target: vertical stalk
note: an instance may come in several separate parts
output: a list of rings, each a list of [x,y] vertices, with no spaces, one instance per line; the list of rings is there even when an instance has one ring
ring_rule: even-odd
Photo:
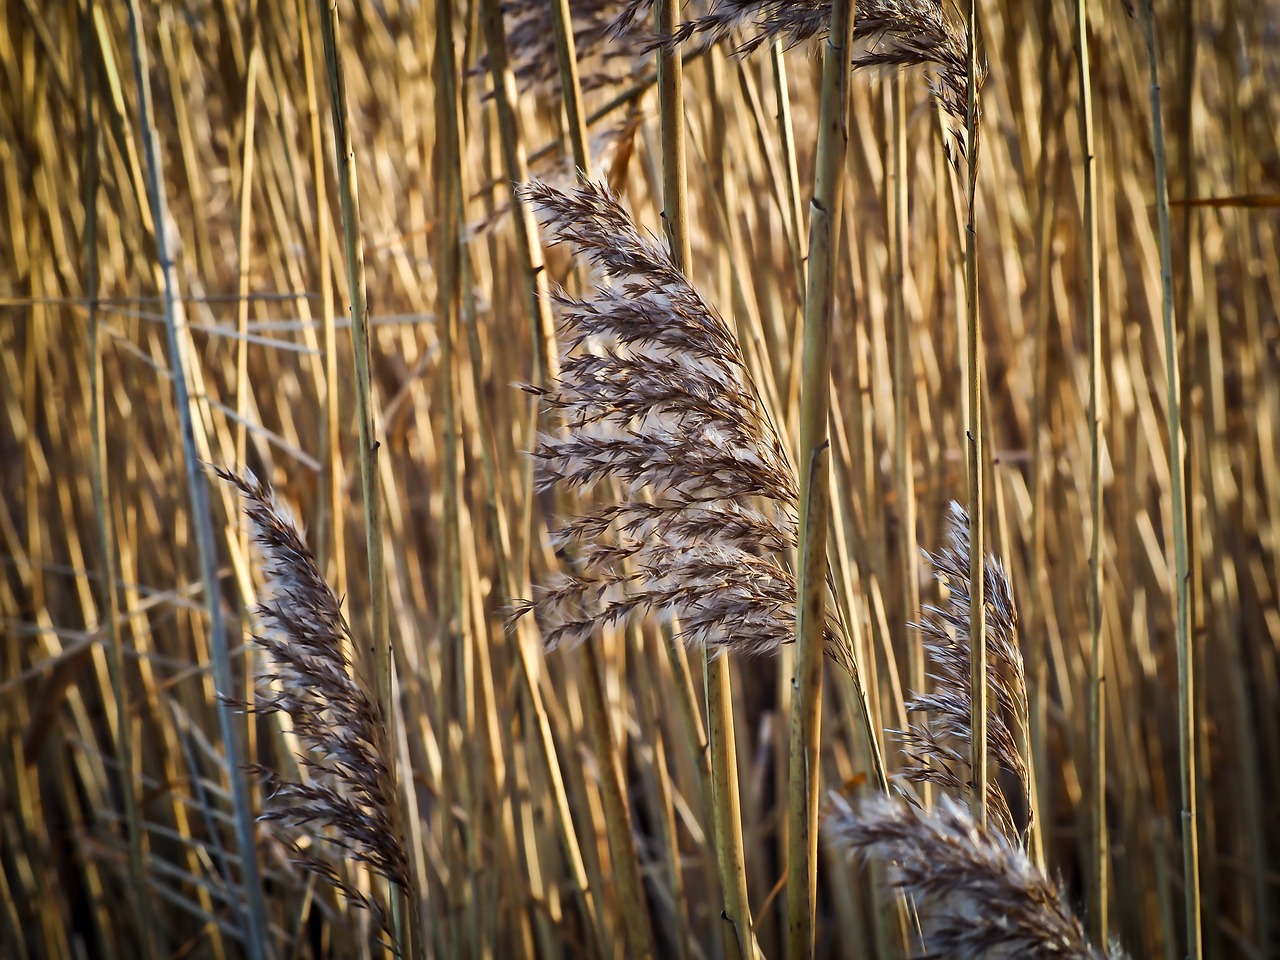
[[[728,656],[712,656],[704,649],[704,684],[710,752],[711,796],[716,857],[723,900],[723,916],[733,929],[730,942],[736,944],[738,956],[750,960],[758,955],[746,875],[730,665]],[[683,98],[678,94],[682,83],[682,65],[675,47],[664,47],[659,57],[659,84],[664,180],[664,219],[668,225],[671,254],[686,275],[691,269],[686,198],[687,175],[685,163]],[[724,124],[713,119],[709,130],[713,181],[720,200],[727,202],[724,192]],[[675,0],[659,0],[657,30],[663,37],[671,34],[676,26]],[[718,76],[719,55],[714,52],[705,64],[712,107],[718,113],[720,106],[715,100],[721,87]]]
[[[338,23],[337,0],[323,0],[320,21],[330,92],[351,315],[351,332],[356,380],[355,385],[364,522],[369,574],[373,662],[372,666],[377,698],[387,730],[387,744],[398,743],[394,674],[388,626],[388,591],[382,536],[382,504],[377,468],[379,443],[375,431],[370,364],[370,333],[367,321],[367,298],[357,179],[348,116],[345,78],[337,42]],[[393,932],[400,952],[420,958],[424,953],[424,931],[419,921],[421,881],[412,865],[409,871],[409,890],[392,890],[391,905]],[[393,828],[404,839],[403,812],[396,750],[387,749],[384,758],[396,791],[391,811]],[[406,778],[407,789],[412,789],[412,778]]]
[[[628,955],[638,960],[655,955],[636,845],[604,685],[603,666],[597,642],[584,644],[583,705],[586,722],[596,748],[608,840],[627,941]],[[524,200],[515,194],[512,200],[518,256],[525,279],[525,292],[529,313],[534,322],[533,334],[538,357],[538,376],[543,384],[558,380],[559,364],[550,309],[545,266],[532,215]],[[505,29],[498,0],[482,0],[481,13],[494,85],[494,97],[507,177],[516,184],[527,180],[527,164],[515,109],[516,95],[513,75],[509,65]]]
[[[889,205],[890,306],[893,329],[893,359],[895,447],[899,512],[898,524],[901,591],[901,622],[910,623],[917,619],[920,604],[917,547],[917,507],[915,494],[910,402],[913,391],[914,372],[909,341],[911,330],[905,307],[905,293],[908,238],[908,187],[906,177],[906,78],[900,71],[894,78],[890,88],[891,104],[890,130],[891,142],[891,195]],[[927,682],[922,637],[913,629],[908,638],[908,685],[915,695],[923,694]],[[923,788],[926,801],[930,793],[927,783]]]
[[[662,217],[670,251],[679,268],[687,274],[692,257],[688,225],[688,212],[683,105],[683,74],[681,60],[675,46],[665,42],[658,52],[657,76],[663,161],[663,206]],[[656,26],[659,37],[671,37],[676,29],[679,0],[656,0]]]
[[[231,785],[234,825],[241,863],[241,895],[235,907],[247,906],[246,950],[253,960],[262,960],[269,954],[268,929],[258,861],[251,797],[243,765],[243,749],[233,705],[226,698],[235,696],[230,649],[222,611],[212,511],[207,484],[201,475],[194,423],[195,402],[188,391],[190,333],[178,293],[176,272],[170,256],[167,207],[159,139],[154,123],[147,48],[142,39],[141,15],[138,0],[129,0],[129,26],[154,236],[176,408],[179,415],[184,464],[205,598],[208,608],[214,679],[220,696],[216,706],[228,776]]]
[[[441,562],[439,567],[440,691],[437,720],[443,733],[442,751],[451,756],[455,723],[461,726],[463,748],[470,743],[470,696],[466,686],[465,641],[461,623],[462,589],[460,578],[458,432],[454,377],[456,332],[461,292],[461,137],[454,43],[453,4],[448,1],[435,4],[435,110],[437,134],[434,173],[438,208],[438,250],[435,261],[437,284],[437,325],[440,331],[439,402],[443,411],[443,441],[441,457]],[[464,947],[461,918],[476,906],[463,854],[458,844],[459,820],[451,811],[465,808],[466,777],[448,777],[441,784],[443,836],[439,839],[447,875],[445,895],[449,907],[444,939],[451,954],[474,953],[480,947],[475,941]],[[460,827],[472,836],[476,827],[474,811],[469,810]]]
[[[116,712],[115,718],[121,795],[124,807],[132,904],[144,958],[157,956],[156,935],[144,865],[144,840],[135,791],[135,772],[132,737],[130,731],[130,697],[120,630],[114,534],[107,485],[107,456],[104,439],[106,431],[100,321],[98,308],[97,201],[100,177],[96,96],[96,70],[91,66],[84,71],[86,145],[82,173],[88,326],[92,459],[92,486],[99,547],[102,559],[100,600],[101,618],[105,624],[109,647],[108,670]],[[81,49],[86,63],[93,65],[90,52],[94,0],[89,0],[81,17]]]
[[[1186,492],[1184,486],[1184,456],[1181,416],[1181,394],[1174,299],[1166,157],[1152,0],[1143,4],[1143,22],[1150,71],[1155,189],[1161,263],[1163,333],[1165,350],[1174,558],[1178,683],[1179,749],[1182,808],[1182,834],[1186,928],[1186,957],[1197,960],[1202,956],[1201,913],[1198,844],[1194,660],[1190,624],[1189,570]]]
[[[1103,587],[1101,459],[1102,455],[1102,405],[1101,322],[1097,210],[1098,194],[1088,45],[1086,0],[1077,0],[1077,37],[1076,52],[1080,89],[1080,128],[1084,168],[1085,277],[1089,339],[1089,384],[1090,502],[1089,607],[1090,653],[1088,724],[1090,809],[1087,864],[1089,875],[1089,928],[1095,943],[1106,944],[1108,937],[1108,883],[1106,806],[1105,705],[1104,701],[1105,655],[1102,633],[1102,591]]]
[[[978,86],[976,0],[969,0],[967,23],[966,146],[968,174],[965,266],[968,391],[967,424],[969,489],[970,597],[971,770],[973,779],[972,805],[975,822],[985,825],[987,820],[988,777],[987,773],[988,703],[984,544],[985,509],[984,496],[984,452],[982,408],[984,357],[977,277],[976,210],[980,104]]]
[[[786,219],[788,228],[788,240],[795,266],[797,290],[804,295],[804,266],[805,252],[802,231],[803,216],[801,205],[793,122],[783,40],[779,39],[770,46],[771,65],[778,111],[777,118],[778,130],[787,197]]]
[[[1030,855],[1039,868],[1045,869],[1045,832],[1039,811],[1045,808],[1045,792],[1049,783],[1048,754],[1048,649],[1045,640],[1046,606],[1050,598],[1045,548],[1048,486],[1046,454],[1050,405],[1048,395],[1051,311],[1050,290],[1051,248],[1054,206],[1049,187],[1056,167],[1055,132],[1049,129],[1042,148],[1038,174],[1036,297],[1036,332],[1031,419],[1032,452],[1030,489],[1032,518],[1029,630],[1024,634],[1032,643],[1025,648],[1026,660],[1032,665],[1029,704],[1029,757],[1025,758],[1032,779],[1031,800],[1035,816],[1031,832]],[[1052,11],[1046,6],[1038,8],[1042,42],[1040,81],[1042,115],[1052,116],[1056,103],[1057,85],[1050,83],[1054,50]]]
[[[815,945],[817,857],[817,826],[825,620],[826,552],[830,504],[828,423],[830,408],[831,337],[837,236],[833,224],[842,200],[850,60],[855,0],[833,0],[830,29],[824,49],[814,192],[811,204],[801,380],[799,555],[796,670],[793,679],[788,810],[787,956],[795,959],[812,956]]]
[[[341,496],[344,476],[340,438],[338,355],[330,252],[330,212],[326,197],[326,166],[324,158],[322,126],[308,13],[311,0],[297,0],[299,40],[306,91],[308,127],[311,139],[311,166],[316,214],[316,260],[319,276],[323,333],[324,370],[320,446],[322,452],[321,492],[317,542],[325,569],[332,569],[334,587],[339,596],[347,595],[345,553],[345,511]],[[354,654],[350,649],[343,649],[349,658]],[[343,638],[344,648],[350,644]]]
[[[590,175],[590,160],[587,134],[571,14],[567,0],[548,0],[552,10],[557,56],[561,80],[561,88],[574,164],[579,176],[584,178]]]

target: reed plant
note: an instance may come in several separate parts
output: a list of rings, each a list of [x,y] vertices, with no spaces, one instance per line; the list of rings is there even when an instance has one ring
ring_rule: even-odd
[[[1270,708],[1280,676],[1277,318],[1275,13],[1264,3],[1027,4],[1013,0],[495,0],[80,3],[11,3],[0,15],[0,671],[0,954],[6,957],[731,956],[1268,956],[1274,949],[1280,725]]]

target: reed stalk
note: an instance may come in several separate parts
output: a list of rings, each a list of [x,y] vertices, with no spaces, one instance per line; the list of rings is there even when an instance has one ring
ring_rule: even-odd
[[[891,103],[890,116],[891,165],[889,210],[889,296],[893,339],[894,439],[896,486],[901,615],[903,622],[915,623],[920,605],[920,598],[914,458],[912,435],[911,397],[914,391],[914,370],[910,340],[913,327],[906,311],[905,295],[909,225],[907,217],[908,203],[905,77],[899,72],[888,89]],[[907,674],[909,688],[918,693],[926,691],[926,677],[923,645],[918,634],[914,632],[908,637]]]
[[[985,458],[982,409],[985,362],[978,287],[976,211],[980,105],[978,84],[976,0],[970,0],[966,25],[965,149],[968,175],[965,262],[965,302],[968,402],[966,407],[969,492],[970,618],[971,747],[970,758],[974,787],[970,798],[974,821],[984,829],[988,822],[987,799],[989,786],[987,766],[988,714],[987,656],[983,543],[985,523]]]
[[[587,130],[569,0],[548,0],[551,8],[563,103],[575,169],[582,178],[590,175],[590,160]]]
[[[596,750],[601,792],[609,846],[629,955],[638,958],[653,957],[654,949],[639,860],[604,684],[604,666],[596,643],[588,643],[584,654],[582,700],[586,723]],[[517,251],[540,361],[540,381],[547,384],[559,379],[560,365],[551,316],[545,265],[532,216],[525,199],[518,194],[513,197],[512,210],[516,221]],[[505,29],[498,0],[483,0],[481,14],[487,43],[505,165],[511,182],[523,183],[529,174],[515,110],[516,91],[508,59]]]
[[[1083,155],[1084,198],[1083,202],[1086,308],[1089,348],[1088,371],[1089,388],[1088,427],[1090,458],[1089,500],[1090,504],[1089,589],[1089,674],[1088,701],[1089,839],[1087,860],[1089,877],[1089,925],[1091,934],[1097,942],[1106,942],[1108,930],[1108,849],[1106,815],[1105,658],[1102,618],[1104,559],[1102,552],[1103,505],[1101,483],[1103,397],[1102,344],[1097,211],[1098,194],[1086,0],[1076,0],[1076,51],[1080,101],[1080,133]]]
[[[144,833],[138,808],[135,778],[135,761],[131,731],[131,699],[121,635],[115,539],[108,485],[105,400],[103,377],[103,335],[98,299],[98,198],[100,179],[96,69],[87,69],[84,74],[86,148],[81,172],[83,193],[86,290],[88,324],[90,412],[89,417],[92,445],[92,491],[101,561],[100,615],[107,635],[109,676],[115,709],[116,747],[119,752],[119,787],[124,807],[131,899],[144,959],[158,956],[158,931],[154,922],[145,871]],[[80,45],[86,61],[90,62],[94,0],[89,0],[81,17]]]
[[[367,293],[355,155],[349,125],[345,75],[337,39],[339,26],[337,0],[321,0],[320,24],[330,95],[351,322],[362,497],[370,595],[372,670],[377,701],[388,730],[388,742],[399,743],[395,674],[389,634],[388,588],[383,538],[383,506],[378,474],[380,440],[377,436],[372,386]],[[420,860],[411,856],[407,889],[392,889],[391,918],[397,951],[420,960],[425,954],[421,911],[423,883],[415,866]],[[402,789],[413,789],[411,776],[400,782],[396,750],[387,754],[388,773],[395,792],[391,802],[391,822],[398,837],[405,837]]]
[[[1198,816],[1197,743],[1195,700],[1195,660],[1192,642],[1189,586],[1188,509],[1185,488],[1178,336],[1174,308],[1173,265],[1167,180],[1168,174],[1158,64],[1158,51],[1152,0],[1144,0],[1142,11],[1144,34],[1148,56],[1155,189],[1161,270],[1161,304],[1165,362],[1172,526],[1174,534],[1174,585],[1178,689],[1179,761],[1180,773],[1186,957],[1197,960],[1202,956]]]
[[[717,865],[724,904],[723,917],[731,926],[738,957],[751,960],[758,952],[751,912],[744,855],[730,661],[703,648],[704,678],[710,758],[711,797]],[[678,269],[688,277],[692,264],[691,241],[689,229],[683,89],[683,69],[677,44],[664,44],[658,51],[658,89],[663,180],[663,219],[671,257]],[[665,39],[676,34],[679,0],[658,0],[654,8],[657,34]]]
[[[154,118],[147,47],[143,41],[139,0],[130,0],[128,9],[130,41],[133,58],[153,231],[176,407],[178,413],[186,480],[208,613],[215,682],[220,696],[216,707],[231,788],[235,832],[241,868],[241,895],[235,909],[245,911],[246,949],[252,960],[263,960],[271,954],[258,858],[252,803],[246,775],[242,768],[243,742],[230,698],[235,696],[234,678],[217,568],[214,526],[208,488],[201,473],[194,423],[197,409],[188,387],[190,337],[170,250],[164,170]]]
[[[830,497],[828,417],[830,412],[831,336],[833,323],[836,252],[835,218],[842,205],[850,53],[855,13],[853,0],[834,0],[823,55],[814,195],[811,200],[801,379],[799,545],[796,666],[793,680],[788,801],[787,880],[787,956],[797,959],[812,956],[815,946],[819,783],[827,569],[826,556]]]

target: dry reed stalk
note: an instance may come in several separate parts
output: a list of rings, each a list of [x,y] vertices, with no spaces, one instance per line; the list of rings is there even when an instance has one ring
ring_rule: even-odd
[[[553,20],[556,54],[560,80],[561,96],[564,106],[574,166],[580,177],[590,176],[590,157],[579,70],[573,16],[569,6],[569,0],[551,0],[550,6]]]
[[[444,734],[444,750],[453,756],[453,730],[457,725],[463,746],[472,743],[472,692],[468,689],[467,644],[462,625],[462,584],[459,572],[461,547],[459,529],[460,489],[459,429],[455,378],[458,313],[463,294],[460,239],[463,196],[461,181],[462,122],[454,44],[453,4],[435,3],[434,101],[437,132],[433,170],[439,208],[436,235],[438,246],[434,260],[436,283],[436,319],[440,329],[439,402],[443,412],[444,435],[441,456],[441,559],[438,582],[440,665],[441,678],[437,722]],[[440,844],[443,853],[448,922],[442,934],[448,954],[478,954],[475,925],[476,897],[459,839],[473,837],[479,823],[464,799],[469,794],[463,777],[446,777],[441,785],[442,818]],[[463,943],[462,920],[465,915],[471,927],[472,942]]]
[[[1097,215],[1098,195],[1088,30],[1087,5],[1085,0],[1076,0],[1076,51],[1080,101],[1079,120],[1084,169],[1083,231],[1084,235],[1086,321],[1089,333],[1089,397],[1088,430],[1090,449],[1089,637],[1090,672],[1086,726],[1089,746],[1089,848],[1087,860],[1089,873],[1089,926],[1094,940],[1105,941],[1109,927],[1109,852],[1106,816],[1106,716],[1103,692],[1106,670],[1106,648],[1104,642],[1102,616],[1104,570],[1102,468],[1103,446],[1103,381],[1099,243]]]
[[[350,306],[362,497],[370,595],[372,670],[379,709],[391,743],[398,739],[395,667],[389,634],[388,589],[383,538],[383,497],[378,475],[380,441],[376,435],[364,253],[354,149],[349,125],[345,73],[338,45],[338,13],[336,1],[320,14],[320,26],[329,85]],[[404,883],[398,883],[390,901],[394,945],[399,952],[419,958],[425,955],[420,918],[424,886],[415,869],[408,869]],[[397,838],[404,837],[404,808],[398,793],[396,755],[392,751],[385,755],[392,787],[388,812]]]
[[[254,541],[261,554],[265,592],[255,612],[262,632],[256,639],[269,662],[258,678],[264,691],[254,706],[255,713],[287,713],[304,752],[298,757],[308,779],[290,779],[259,765],[255,767],[269,789],[263,820],[277,823],[313,843],[330,843],[403,891],[411,887],[409,859],[401,840],[392,732],[377,696],[356,676],[344,650],[355,648],[338,599],[324,579],[291,514],[252,473],[238,475],[217,467],[215,473],[239,492]],[[398,936],[380,902],[355,886],[331,858],[295,841],[294,854],[298,863],[374,914],[387,933]]]
[[[235,690],[228,639],[223,618],[212,513],[207,487],[201,480],[195,429],[196,407],[188,386],[190,337],[184,310],[178,298],[176,271],[170,255],[168,213],[159,139],[154,123],[148,57],[142,38],[141,13],[138,0],[130,0],[128,11],[131,47],[133,56],[153,230],[172,373],[171,377],[180,425],[185,472],[208,612],[210,637],[217,688],[226,696]],[[247,913],[246,951],[256,960],[269,955],[268,931],[249,792],[243,771],[239,767],[243,746],[240,725],[235,722],[230,704],[218,699],[217,711],[232,791],[236,835],[241,869],[241,898],[234,907]]]
[[[965,278],[966,377],[967,381],[966,429],[969,500],[969,609],[971,710],[970,715],[971,748],[970,757],[974,786],[970,798],[975,819],[982,828],[987,826],[988,773],[987,769],[988,741],[987,662],[984,542],[985,512],[984,482],[986,466],[983,407],[985,371],[984,341],[979,304],[976,211],[977,207],[981,76],[977,59],[977,0],[970,0],[966,28],[965,139],[968,171],[966,240],[964,248]]]
[[[740,958],[754,960],[758,952],[746,882],[730,669],[728,661],[703,648],[704,684],[710,752],[710,782],[717,865],[724,904],[722,914],[732,929],[732,941]],[[667,235],[669,253],[676,268],[688,277],[692,267],[691,238],[689,224],[686,165],[683,67],[676,47],[664,47],[658,51],[658,89],[663,178],[663,202],[662,217]],[[671,33],[676,25],[679,5],[675,0],[657,0],[654,23],[659,36]]]
[[[1161,289],[1161,308],[1166,374],[1167,416],[1172,523],[1174,534],[1174,587],[1178,684],[1178,738],[1182,815],[1181,834],[1183,858],[1185,927],[1187,956],[1196,960],[1202,955],[1198,813],[1197,747],[1196,740],[1195,660],[1192,646],[1189,586],[1188,507],[1184,483],[1184,463],[1178,334],[1174,311],[1174,291],[1167,181],[1167,167],[1154,14],[1152,0],[1146,0],[1142,7],[1144,34],[1148,55],[1155,191],[1159,234]]]
[[[114,525],[111,517],[105,438],[105,394],[102,353],[105,339],[101,329],[101,317],[96,300],[98,293],[98,198],[100,182],[98,106],[96,102],[96,70],[85,71],[85,125],[87,142],[81,174],[85,217],[86,295],[88,315],[90,426],[92,441],[92,487],[102,562],[101,605],[109,646],[108,668],[116,713],[117,748],[119,752],[119,787],[124,807],[127,842],[131,905],[141,934],[141,948],[144,958],[156,957],[160,951],[146,884],[142,824],[137,802],[135,757],[130,729],[131,699],[124,655],[119,612]],[[88,59],[92,38],[93,0],[89,0],[80,18],[80,41],[82,54]]]
[[[898,75],[890,89],[891,196],[886,206],[889,216],[889,290],[893,343],[895,489],[898,500],[898,543],[901,614],[910,623],[917,617],[920,605],[915,478],[915,458],[912,445],[910,388],[914,380],[914,366],[908,345],[913,325],[905,304],[908,265],[907,252],[909,243],[906,116],[907,112],[905,77]],[[926,685],[924,651],[917,637],[908,640],[907,675],[909,688],[922,693]]]

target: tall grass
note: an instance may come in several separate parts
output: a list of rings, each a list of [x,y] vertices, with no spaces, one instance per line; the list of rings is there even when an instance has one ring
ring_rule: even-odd
[[[1062,956],[1263,957],[1274,951],[1280,727],[1272,707],[1280,671],[1277,168],[1278,20],[1267,4],[1095,5],[868,0],[847,4],[848,49],[825,0],[190,3],[10,3],[0,14],[0,793],[0,956],[372,956],[386,946],[419,956],[867,956],[1035,953],[1052,939]]]

